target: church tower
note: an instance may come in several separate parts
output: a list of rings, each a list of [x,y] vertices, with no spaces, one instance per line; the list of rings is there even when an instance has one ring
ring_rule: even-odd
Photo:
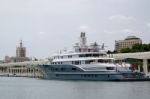
[[[21,39],[19,47],[16,48],[16,57],[26,57],[26,48],[24,47],[23,46],[22,40]]]

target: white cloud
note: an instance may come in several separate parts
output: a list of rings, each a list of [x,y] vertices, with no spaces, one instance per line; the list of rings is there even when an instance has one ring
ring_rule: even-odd
[[[132,33],[136,33],[134,30],[130,29],[124,29],[120,30],[116,30],[116,31],[111,30],[113,31],[107,30],[102,31],[106,34],[117,34],[120,33],[118,34],[122,33],[124,34],[128,33],[126,34],[130,33],[128,34]]]
[[[83,25],[79,27],[80,29],[80,31],[85,32],[89,31],[89,27],[85,25]]]
[[[40,36],[41,35],[47,34],[44,32],[39,32]]]
[[[80,25],[80,29],[88,29],[88,26],[83,26],[85,25],[81,26]]]
[[[119,32],[126,33],[134,33],[136,31],[129,29],[124,29]]]
[[[46,34],[45,32],[39,32],[37,36],[37,37],[41,39],[42,37],[42,39],[48,36]]]
[[[146,24],[148,28],[149,27],[150,27],[150,22]]]
[[[119,20],[130,21],[134,21],[136,19],[134,17],[130,16],[118,15],[112,15],[114,16],[110,16],[109,19],[110,20]]]
[[[106,30],[102,31],[106,34],[114,34],[115,32],[110,31]]]

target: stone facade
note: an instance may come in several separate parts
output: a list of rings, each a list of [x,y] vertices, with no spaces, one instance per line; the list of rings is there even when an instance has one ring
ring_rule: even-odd
[[[27,57],[26,56],[26,49],[27,48],[23,47],[22,41],[21,41],[19,46],[17,47],[16,48],[16,56],[14,57],[5,56],[5,63],[14,62],[19,62],[30,61],[31,59]]]

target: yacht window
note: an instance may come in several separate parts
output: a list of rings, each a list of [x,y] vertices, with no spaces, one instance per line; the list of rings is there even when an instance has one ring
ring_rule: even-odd
[[[72,58],[72,55],[69,55],[68,58]]]
[[[79,48],[79,52],[81,52],[81,48]]]
[[[109,59],[107,60],[103,61],[106,63],[111,63],[111,60]]]
[[[75,65],[79,65],[79,61],[75,61],[74,63]]]
[[[61,71],[65,70],[65,68],[61,68]]]
[[[89,64],[94,62],[94,60],[89,60],[84,62],[86,63],[84,64]]]
[[[76,70],[76,68],[72,68],[72,70]]]
[[[101,54],[98,56],[102,56],[102,57],[107,55],[105,54]]]
[[[100,59],[97,61],[100,63],[104,63],[104,61]]]
[[[90,62],[89,61],[85,61],[85,64],[90,64]]]
[[[113,63],[112,60],[109,59],[108,61],[109,63]]]
[[[95,61],[93,60],[89,60],[90,63],[93,63]]]
[[[55,68],[56,72],[58,69],[59,68]]]
[[[79,64],[81,64],[81,61],[79,61]]]
[[[89,54],[84,55],[87,57],[91,57],[93,55]]]
[[[79,55],[79,57],[86,57],[84,56],[86,55],[83,54]]]
[[[96,77],[98,77],[98,75],[93,75]]]
[[[59,75],[60,74],[56,74],[57,78]]]
[[[99,57],[99,54],[93,54],[94,57]]]
[[[114,67],[106,67],[107,70],[114,70]]]
[[[91,49],[88,49],[88,52],[91,52]]]
[[[51,70],[53,71],[54,69],[52,66]]]

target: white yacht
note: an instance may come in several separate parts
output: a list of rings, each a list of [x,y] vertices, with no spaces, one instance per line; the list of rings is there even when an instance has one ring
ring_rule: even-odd
[[[127,63],[121,64],[115,63],[115,59],[113,58],[108,57],[105,50],[104,49],[104,43],[101,47],[95,42],[88,46],[86,43],[86,36],[84,32],[81,32],[80,38],[80,42],[75,44],[74,49],[73,51],[67,51],[61,52],[52,56],[49,60],[50,60],[50,63],[46,65],[39,65],[44,75],[44,78],[49,79],[53,79],[72,80],[92,80],[107,81],[111,81],[130,80],[139,80],[144,79],[144,74],[140,72],[135,72],[129,69],[130,65],[131,64],[125,64]]]

